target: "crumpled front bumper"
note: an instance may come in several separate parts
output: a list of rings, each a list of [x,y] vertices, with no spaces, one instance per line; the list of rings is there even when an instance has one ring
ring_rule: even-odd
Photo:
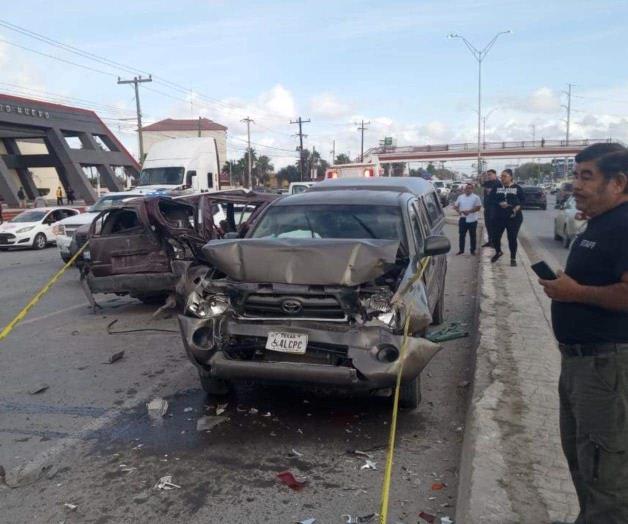
[[[144,273],[98,277],[94,277],[93,273],[88,273],[86,280],[90,290],[93,293],[106,293],[129,294],[133,296],[147,295],[174,291],[179,276],[172,273]]]
[[[403,363],[402,381],[406,382],[418,376],[441,347],[423,338],[417,337],[408,337],[407,346],[403,355],[394,362],[383,362],[377,359],[377,352],[382,345],[392,345],[401,352],[403,337],[395,335],[385,328],[378,326],[335,326],[325,329],[325,324],[298,322],[247,322],[227,317],[221,320],[204,320],[179,314],[179,322],[186,351],[192,363],[210,373],[213,377],[231,380],[252,380],[317,385],[326,385],[368,390],[394,386],[399,368]],[[308,343],[330,344],[348,346],[347,356],[351,364],[346,366],[338,366],[295,361],[279,362],[231,359],[213,343],[213,329],[221,322],[221,337],[257,337],[265,340],[269,330],[308,334]]]

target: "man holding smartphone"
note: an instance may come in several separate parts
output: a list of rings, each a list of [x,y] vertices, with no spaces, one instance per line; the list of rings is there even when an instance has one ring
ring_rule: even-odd
[[[580,503],[580,514],[575,524],[613,524],[628,523],[628,150],[619,144],[599,143],[586,148],[575,157],[574,192],[577,208],[589,218],[587,229],[574,239],[564,272],[558,272],[556,280],[538,280],[552,301],[552,324],[562,354],[561,375],[559,384],[561,441]]]

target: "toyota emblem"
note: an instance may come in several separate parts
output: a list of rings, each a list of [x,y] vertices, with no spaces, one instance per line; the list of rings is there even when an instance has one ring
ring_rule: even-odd
[[[286,314],[291,315],[295,315],[299,314],[302,310],[302,306],[301,302],[295,299],[284,299],[281,304],[281,308]]]

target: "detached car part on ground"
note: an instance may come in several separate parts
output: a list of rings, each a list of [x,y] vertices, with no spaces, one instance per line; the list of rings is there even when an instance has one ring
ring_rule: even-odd
[[[333,387],[372,392],[394,387],[399,367],[403,365],[401,404],[414,409],[420,401],[420,372],[441,347],[423,338],[430,322],[442,323],[448,239],[442,236],[444,216],[432,184],[418,179],[387,178],[375,181],[333,181],[320,183],[315,190],[283,198],[268,206],[245,239],[212,241],[202,248],[203,262],[189,269],[184,281],[186,308],[179,320],[186,352],[198,371],[203,388],[210,394],[225,394],[231,381],[280,382],[316,387]],[[403,328],[409,319],[408,345],[402,358]],[[420,280],[416,277],[425,258],[430,256]]]
[[[91,293],[114,293],[120,295],[129,295],[148,303],[160,303],[175,290],[175,286],[188,264],[207,241],[228,236],[243,236],[264,207],[278,196],[237,190],[217,193],[204,193],[175,198],[155,196],[136,199],[104,211],[94,219],[88,230],[89,247],[83,254],[82,276]],[[75,234],[75,248],[82,246],[84,231],[80,227]]]

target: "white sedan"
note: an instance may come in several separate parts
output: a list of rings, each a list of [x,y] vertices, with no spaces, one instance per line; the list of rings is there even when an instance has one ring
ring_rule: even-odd
[[[574,196],[568,198],[564,204],[560,208],[560,210],[554,221],[554,236],[555,240],[562,240],[564,248],[569,248],[570,244],[574,237],[584,229],[586,223],[586,219],[582,213],[576,209],[576,204]]]
[[[53,225],[60,220],[73,216],[80,212],[76,209],[61,207],[53,208],[37,208],[26,210],[17,215],[11,220],[0,225],[0,250],[6,250],[12,247],[25,247],[37,249],[44,249],[48,244],[56,242],[56,235],[53,229]]]

